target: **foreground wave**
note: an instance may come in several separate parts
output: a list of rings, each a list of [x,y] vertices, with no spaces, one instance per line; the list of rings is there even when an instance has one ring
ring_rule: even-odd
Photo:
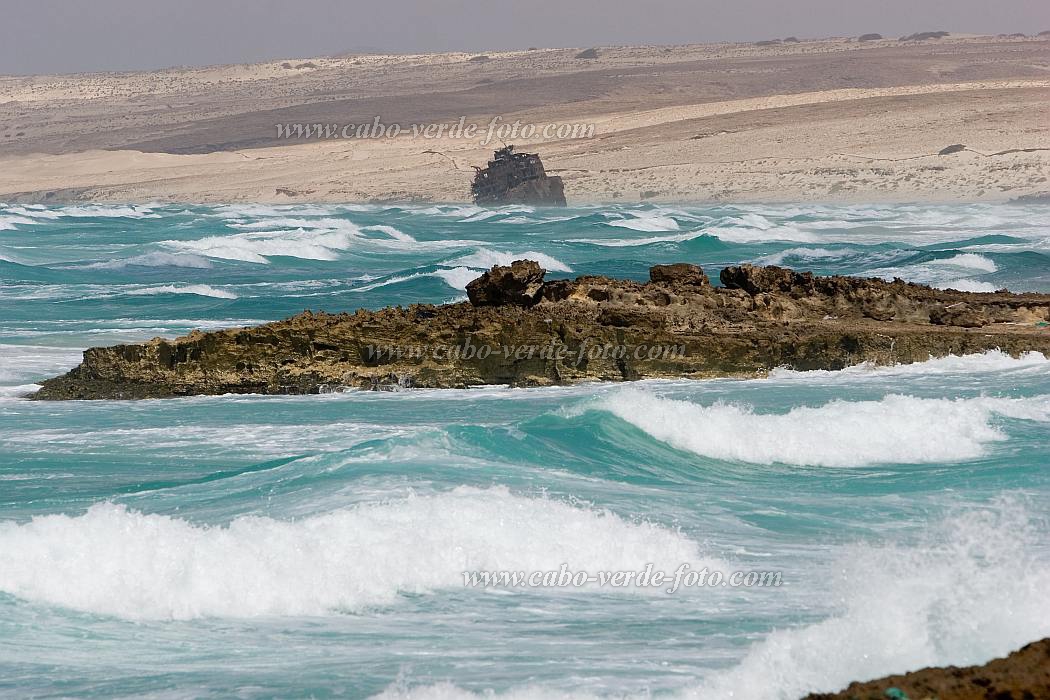
[[[448,493],[347,509],[292,522],[259,517],[239,517],[225,527],[201,527],[176,518],[131,511],[120,505],[99,504],[80,517],[45,516],[23,525],[0,523],[0,547],[10,558],[0,574],[0,590],[30,600],[131,619],[190,619],[207,616],[320,615],[393,603],[400,594],[464,586],[463,572],[482,570],[552,571],[567,563],[576,571],[642,570],[647,563],[668,572],[687,562],[699,569],[714,563],[704,561],[697,545],[681,535],[654,525],[629,523],[611,513],[576,507],[553,500],[512,495],[505,487],[484,490],[461,487]]]

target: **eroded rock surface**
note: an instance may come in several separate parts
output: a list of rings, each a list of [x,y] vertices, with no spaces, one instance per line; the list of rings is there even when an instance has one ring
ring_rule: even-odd
[[[291,318],[255,327],[191,333],[185,337],[86,350],[82,364],[64,376],[45,381],[36,399],[127,399],[233,393],[314,393],[344,388],[455,387],[489,384],[536,386],[595,380],[627,380],[661,377],[757,376],[777,367],[836,370],[868,360],[880,364],[905,363],[996,348],[1015,355],[1030,350],[1050,353],[1050,295],[943,291],[900,281],[818,276],[778,267],[734,266],[720,272],[721,287],[712,286],[699,266],[684,264],[654,266],[647,283],[596,276],[547,281],[537,262],[519,261],[508,267],[496,267],[468,286],[471,302],[334,314],[305,312]]]
[[[491,306],[514,305],[531,306],[538,302],[546,273],[535,261],[527,260],[513,261],[512,266],[496,266],[468,284],[466,288],[469,301],[475,306]]]
[[[994,660],[982,666],[931,668],[863,683],[854,683],[839,693],[808,695],[804,700],[946,700],[1038,700],[1050,698],[1050,637],[1028,645],[1004,658]]]

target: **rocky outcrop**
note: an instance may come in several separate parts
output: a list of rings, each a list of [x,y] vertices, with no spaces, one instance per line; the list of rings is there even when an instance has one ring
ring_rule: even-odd
[[[657,265],[650,268],[650,281],[658,285],[667,285],[671,286],[684,285],[702,286],[710,284],[707,276],[699,266],[686,263],[677,263],[666,265]]]
[[[994,660],[982,666],[931,668],[863,683],[854,683],[839,693],[809,695],[802,700],[1032,700],[1050,698],[1050,637],[1028,645],[1004,658]]]
[[[475,306],[495,306],[510,305],[531,306],[538,302],[545,275],[545,271],[534,260],[514,261],[511,266],[495,266],[480,277],[468,283],[466,289],[469,301]]]
[[[86,350],[82,364],[64,376],[46,381],[34,399],[127,399],[227,393],[314,393],[345,388],[456,387],[489,384],[540,386],[592,380],[618,381],[655,377],[757,376],[777,367],[834,370],[862,362],[903,363],[997,348],[1015,355],[1030,349],[1050,354],[1050,295],[944,291],[900,281],[818,276],[778,267],[733,266],[721,271],[721,286],[712,286],[701,268],[688,264],[653,266],[647,283],[593,276],[547,281],[537,262],[519,261],[508,267],[497,266],[467,286],[470,302],[334,314],[305,312],[292,318],[255,327],[192,333],[185,337]]]

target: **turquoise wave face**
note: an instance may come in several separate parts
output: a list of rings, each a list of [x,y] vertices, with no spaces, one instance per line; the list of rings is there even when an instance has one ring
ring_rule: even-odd
[[[75,366],[84,347],[273,320],[307,309],[337,310],[462,299],[466,283],[490,265],[525,257],[539,260],[555,277],[597,273],[645,280],[650,264],[686,260],[707,268],[753,261],[821,272],[896,277],[952,288],[1050,291],[1050,209],[1028,206],[891,206],[613,207],[555,210],[445,206],[22,207],[0,205],[0,696],[366,697],[371,695],[548,697],[554,694],[786,698],[931,664],[982,662],[1049,634],[1050,513],[1050,361],[1037,353],[1014,359],[996,352],[900,367],[799,374],[780,370],[767,379],[591,385],[563,388],[332,394],[312,397],[212,397],[164,401],[37,404],[18,399],[37,381]],[[778,588],[617,589],[608,587],[472,589],[463,585],[464,570],[556,571],[563,564],[576,571],[701,569],[782,572]]]

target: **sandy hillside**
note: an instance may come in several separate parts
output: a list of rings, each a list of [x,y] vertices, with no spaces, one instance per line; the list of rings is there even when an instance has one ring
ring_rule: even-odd
[[[340,57],[139,73],[0,78],[0,201],[92,200],[218,202],[465,200],[473,170],[499,145],[497,128],[532,124],[537,134],[506,136],[510,142],[540,151],[550,171],[563,175],[571,202],[810,200],[834,201],[975,200],[999,201],[1050,191],[1050,38],[952,37],[921,42],[828,40],[795,43],[599,48],[597,59],[576,59],[577,50],[539,50],[502,53]],[[472,138],[429,138],[410,129],[459,123],[478,126]],[[323,124],[334,138],[280,138],[277,124]],[[383,125],[403,128],[397,137],[357,138],[356,125],[372,123],[377,115]],[[942,149],[957,144],[966,147],[941,156]]]

